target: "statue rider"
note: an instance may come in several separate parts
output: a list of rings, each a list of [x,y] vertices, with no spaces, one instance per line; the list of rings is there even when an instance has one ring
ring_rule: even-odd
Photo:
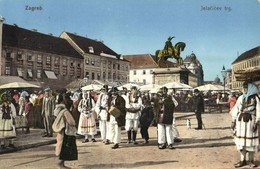
[[[171,40],[176,37],[173,36],[172,38],[170,35],[165,43],[164,49],[166,52],[166,54],[171,54],[172,52],[173,45],[172,44]]]

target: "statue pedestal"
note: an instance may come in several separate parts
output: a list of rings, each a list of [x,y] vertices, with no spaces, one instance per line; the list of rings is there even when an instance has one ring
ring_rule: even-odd
[[[189,84],[189,77],[192,73],[186,68],[181,66],[182,67],[166,68],[158,68],[154,69],[153,76],[154,74],[154,78],[153,80],[154,84],[162,85],[166,83],[173,82],[180,82],[185,84]]]

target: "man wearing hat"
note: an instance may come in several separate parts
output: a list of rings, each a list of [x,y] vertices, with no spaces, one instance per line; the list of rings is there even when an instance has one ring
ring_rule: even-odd
[[[204,110],[204,100],[198,89],[196,89],[195,88],[193,97],[194,109],[198,125],[198,127],[194,129],[197,130],[201,130],[202,128],[202,123],[203,125],[201,114]]]
[[[44,137],[51,137],[53,136],[52,125],[53,118],[53,114],[55,107],[55,99],[53,95],[52,96],[52,91],[49,87],[44,90],[45,94],[43,99],[42,108],[42,112],[43,120],[44,124],[45,132],[43,136]]]
[[[171,96],[167,94],[168,90],[166,87],[162,87],[158,93],[160,98],[159,99],[159,111],[157,117],[158,115],[157,129],[158,127],[158,148],[160,149],[164,149],[168,146],[169,149],[175,149],[173,146],[173,141],[174,139],[172,127],[173,121],[173,116],[175,105]]]
[[[108,111],[109,110],[108,107],[109,106],[108,103],[109,98],[108,91],[108,86],[106,85],[104,85],[102,89],[101,88],[100,93],[95,106],[95,110],[98,116],[99,120],[99,125],[101,136],[102,141],[103,139],[103,143],[108,144],[110,143],[109,138],[110,140],[109,130],[110,132],[109,125],[109,120],[110,122]]]
[[[254,161],[254,153],[258,151],[259,141],[258,128],[260,117],[260,100],[258,94],[259,94],[259,90],[251,81],[247,81],[243,83],[243,95],[239,96],[235,105],[232,111],[232,122],[231,127],[234,131],[235,138],[235,142],[237,149],[240,153],[240,160],[235,166],[236,168],[245,166],[247,163],[246,159],[248,159],[248,164],[249,162],[250,167],[255,167],[257,166]],[[248,153],[248,158],[245,157]]]
[[[123,97],[119,95],[119,90],[115,87],[113,87],[109,93],[111,93],[108,95],[111,95],[111,103],[108,105],[112,105],[109,107],[110,119],[110,132],[111,140],[114,144],[111,149],[115,149],[119,148],[119,145],[121,141],[121,126],[122,128],[125,124],[125,118],[126,114],[125,101]],[[113,113],[114,110],[118,111],[117,112],[117,114]]]
[[[127,110],[126,117],[126,121],[125,128],[127,132],[128,138],[127,144],[129,144],[131,141],[132,139],[133,143],[134,144],[138,144],[136,141],[136,137],[139,123],[139,119],[141,114],[142,100],[138,93],[136,86],[134,86],[131,88],[131,92],[129,95],[126,99],[126,112]]]

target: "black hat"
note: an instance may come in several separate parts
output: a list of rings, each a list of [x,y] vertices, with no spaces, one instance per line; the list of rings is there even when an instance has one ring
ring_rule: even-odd
[[[104,91],[108,92],[108,85],[103,85],[104,86],[100,89],[102,90],[106,90]]]
[[[194,93],[199,93],[199,90],[198,89],[194,89]]]

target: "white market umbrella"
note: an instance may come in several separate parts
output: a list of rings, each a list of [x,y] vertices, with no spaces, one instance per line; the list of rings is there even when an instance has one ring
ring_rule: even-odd
[[[224,86],[212,84],[207,84],[205,85],[199,86],[194,89],[197,89],[201,91],[224,91]],[[230,90],[227,88],[225,88],[225,90]]]
[[[86,91],[93,90],[99,90],[104,86],[97,84],[90,84],[88,85],[87,85],[81,88],[81,89]]]
[[[167,87],[169,89],[192,89],[192,87],[186,84],[181,83],[177,82],[168,82],[170,83],[163,84],[162,87]]]
[[[141,86],[140,86],[139,90],[140,88],[140,91],[149,91],[153,89],[153,88],[160,87],[160,85],[154,84],[149,84]]]
[[[0,89],[17,88],[39,88],[41,87],[27,82],[11,82],[13,83],[8,83],[0,86]]]
[[[127,90],[129,90],[133,87],[135,87],[133,86],[137,87],[138,90],[140,87],[139,85],[132,83],[128,83],[121,86],[127,88]]]

